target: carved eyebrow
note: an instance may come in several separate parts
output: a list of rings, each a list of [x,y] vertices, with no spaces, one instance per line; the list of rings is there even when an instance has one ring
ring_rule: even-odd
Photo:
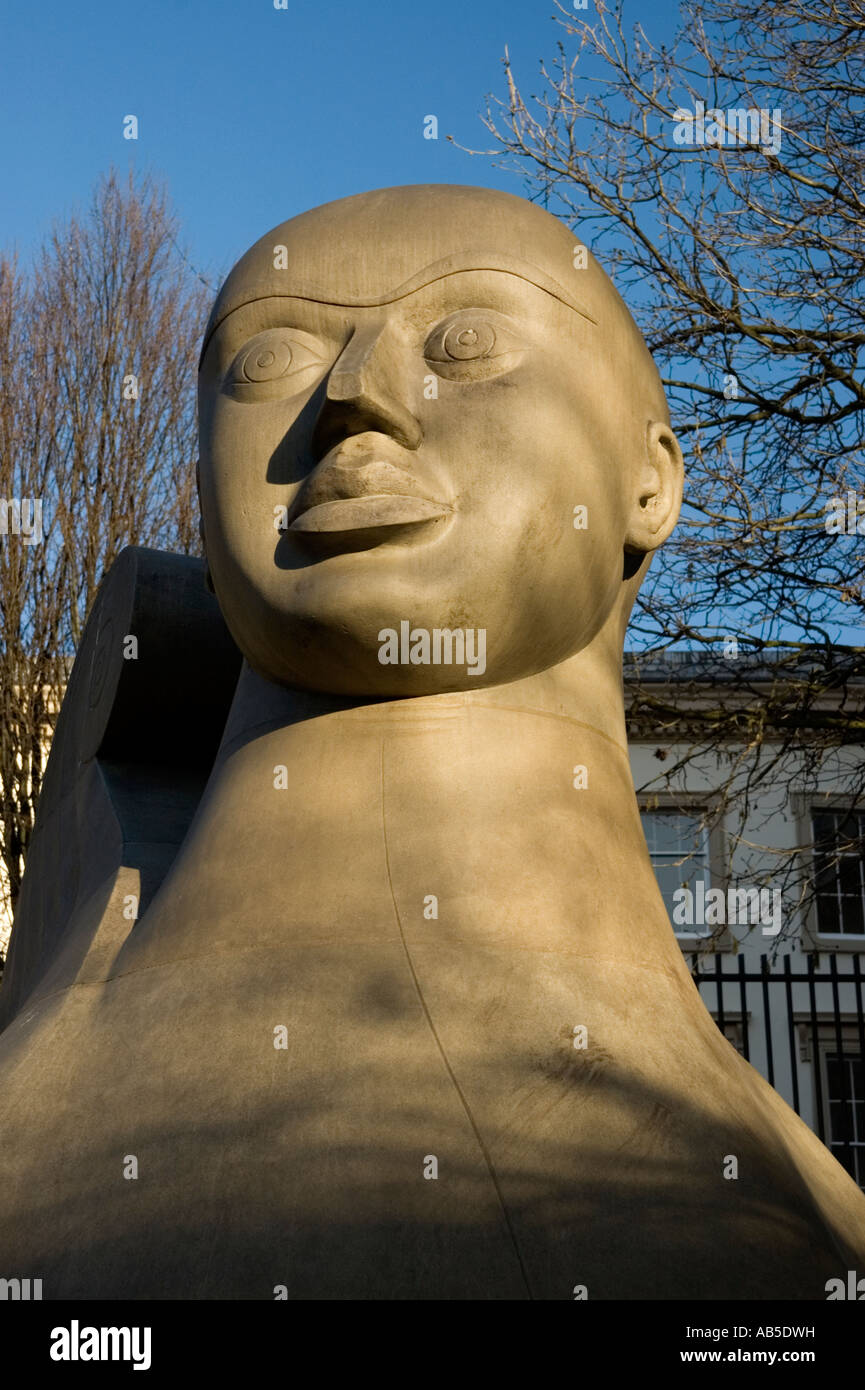
[[[491,271],[512,276],[529,283],[547,293],[591,323],[597,324],[597,320],[550,275],[529,263],[512,257],[502,258],[482,252],[468,253],[463,252],[443,258],[421,269],[393,290],[376,297],[348,297],[334,300],[331,290],[312,281],[302,282],[290,291],[279,291],[269,287],[263,291],[239,291],[225,302],[212,325],[202,346],[200,363],[214,333],[230,314],[247,305],[262,299],[286,297],[341,308],[378,307],[393,303],[437,282],[457,274],[479,271]]]

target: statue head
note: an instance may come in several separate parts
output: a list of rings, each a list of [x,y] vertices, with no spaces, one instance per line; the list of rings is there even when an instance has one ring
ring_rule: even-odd
[[[547,670],[586,648],[612,620],[620,637],[650,556],[675,526],[682,493],[682,461],[655,366],[629,312],[597,262],[560,221],[531,203],[503,192],[466,186],[416,185],[351,196],[295,217],[260,239],[233,268],[217,299],[206,332],[200,368],[200,497],[208,565],[228,627],[253,669],[278,684],[343,694],[398,697],[502,684]],[[464,661],[456,639],[434,634],[465,634]]]

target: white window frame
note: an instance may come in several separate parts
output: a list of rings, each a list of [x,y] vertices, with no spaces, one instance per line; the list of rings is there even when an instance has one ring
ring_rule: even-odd
[[[816,890],[817,860],[816,840],[814,820],[817,815],[828,814],[839,816],[852,813],[859,815],[863,814],[862,810],[837,805],[817,806],[812,804],[808,810],[809,829],[811,845],[812,878],[815,890],[813,908],[814,934],[816,941],[843,948],[845,942],[852,949],[865,947],[865,929],[861,932],[828,932],[821,930],[819,923],[819,910]],[[860,874],[862,888],[863,927],[865,927],[865,857],[860,856]]]
[[[828,1063],[830,1055],[837,1054],[837,1041],[834,1028],[822,1027],[818,1033],[826,1145],[833,1153],[842,1146],[840,1141],[832,1143],[832,1113],[830,1101],[841,1104],[841,1097],[830,1097]],[[857,1130],[855,1107],[856,1102],[865,1099],[865,1095],[858,1097],[854,1095],[847,1103],[853,1107],[851,1130],[854,1136],[849,1145],[856,1153],[855,1166],[858,1172],[850,1176],[865,1191],[865,1124],[860,1135]],[[858,1031],[849,1024],[841,1024],[843,1057],[848,1066],[861,1059]],[[852,1075],[849,1088],[852,1093]]]
[[[678,862],[684,862],[685,858],[701,863],[706,891],[712,887],[712,838],[710,829],[703,824],[700,831],[702,847],[686,855],[680,854],[675,858],[666,855],[662,861],[674,866]],[[705,815],[707,807],[687,802],[683,804],[673,803],[639,807],[641,819],[654,815],[670,817],[678,815],[700,819]],[[703,930],[677,926],[670,915],[669,920],[676,939],[687,946],[708,941],[716,934],[717,928],[705,925]],[[649,855],[654,870],[656,863],[653,851],[649,847]]]

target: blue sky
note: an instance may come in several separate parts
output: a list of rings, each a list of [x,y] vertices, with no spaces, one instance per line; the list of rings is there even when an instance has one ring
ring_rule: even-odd
[[[165,179],[181,225],[181,240],[191,262],[215,287],[246,248],[277,223],[319,203],[376,187],[417,182],[477,183],[523,193],[523,179],[499,169],[491,158],[467,155],[444,138],[449,134],[466,147],[489,148],[493,139],[480,123],[487,95],[504,96],[503,54],[508,47],[521,91],[530,95],[541,90],[540,60],[552,65],[563,30],[554,20],[555,0],[366,0],[288,0],[288,9],[276,11],[272,0],[85,0],[75,4],[53,3],[7,5],[0,21],[0,246],[29,258],[56,218],[84,205],[101,172],[131,164]],[[679,0],[626,0],[626,17],[656,42],[670,43],[679,17]],[[139,140],[123,139],[123,118],[138,116]],[[439,140],[423,139],[424,117],[438,118]],[[593,20],[592,0],[575,17]]]
[[[490,159],[466,155],[444,140],[447,133],[466,145],[487,149],[491,139],[480,123],[486,93],[503,94],[502,55],[507,44],[521,85],[534,93],[541,56],[551,61],[562,29],[553,21],[554,0],[435,0],[375,0],[359,3],[288,0],[288,10],[274,10],[273,0],[88,0],[73,4],[7,5],[0,26],[0,186],[3,190],[0,245],[29,254],[57,216],[84,203],[97,177],[113,163],[124,169],[130,161],[165,178],[182,224],[182,238],[193,262],[213,280],[224,273],[249,244],[280,221],[318,203],[375,187],[418,182],[478,183],[522,192],[520,179],[496,169]],[[654,37],[672,29],[679,8],[674,0],[656,0],[650,15],[634,0],[631,13]],[[123,140],[122,119],[132,113],[139,118],[138,142]],[[423,118],[432,113],[439,119],[439,140],[423,139]]]

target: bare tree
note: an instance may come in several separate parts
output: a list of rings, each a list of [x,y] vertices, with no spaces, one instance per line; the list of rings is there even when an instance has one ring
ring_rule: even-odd
[[[681,713],[632,669],[634,718],[642,727],[667,724],[671,740],[690,737],[687,759],[744,745],[748,758],[732,758],[714,810],[748,814],[753,791],[806,766],[815,779],[828,754],[863,737],[861,635],[865,517],[862,499],[865,395],[858,358],[865,338],[865,5],[862,0],[711,0],[686,0],[673,46],[653,44],[642,24],[626,29],[623,0],[610,7],[599,0],[584,21],[561,5],[556,60],[541,67],[540,95],[524,97],[506,52],[506,97],[488,103],[485,123],[497,142],[486,154],[525,176],[528,194],[571,222],[604,263],[638,319],[664,378],[675,427],[687,452],[688,482],[683,519],[643,588],[630,630],[634,646],[722,651],[729,669],[716,701],[701,703],[700,719],[684,729]],[[775,872],[808,891],[794,857],[779,856]],[[662,789],[682,767],[669,763],[651,785]],[[856,805],[863,797],[861,773],[847,796]]]
[[[210,296],[177,250],[177,224],[163,189],[150,178],[122,180],[112,172],[99,181],[86,217],[74,216],[57,226],[26,273],[10,256],[0,257],[0,793],[2,797],[0,913],[13,907],[18,894],[51,733],[68,670],[99,583],[120,550],[130,542],[189,552],[198,548],[194,477],[196,352]]]

